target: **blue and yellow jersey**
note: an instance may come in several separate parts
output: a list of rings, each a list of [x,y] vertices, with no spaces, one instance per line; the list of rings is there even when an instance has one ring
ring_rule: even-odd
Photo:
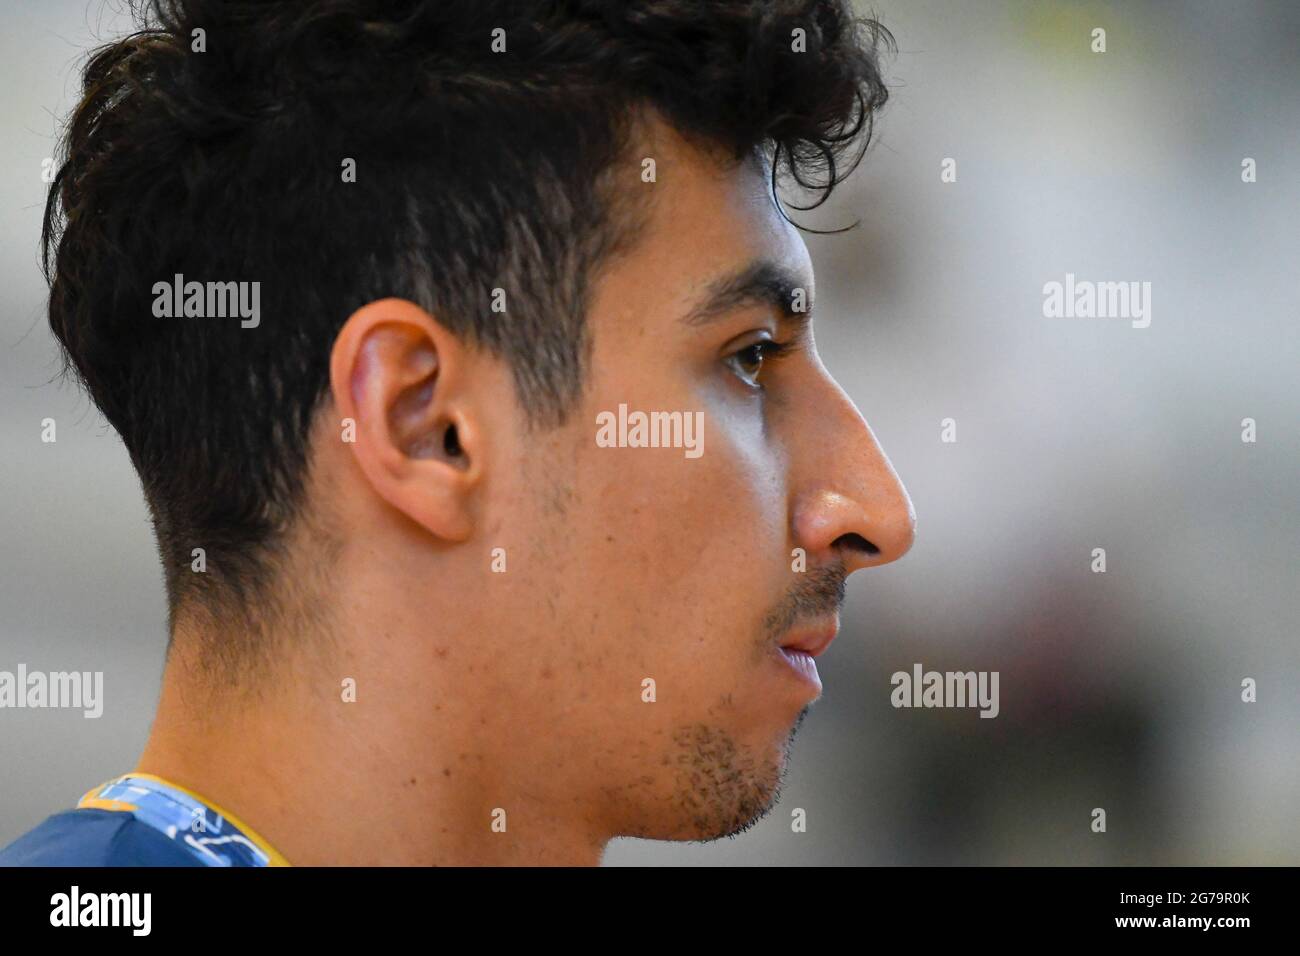
[[[89,791],[73,810],[53,815],[0,852],[0,866],[289,866],[288,861],[240,819],[185,788],[150,774],[129,773]]]

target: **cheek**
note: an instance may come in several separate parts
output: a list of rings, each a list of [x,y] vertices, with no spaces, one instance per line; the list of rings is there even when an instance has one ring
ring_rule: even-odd
[[[716,638],[745,642],[785,581],[787,530],[785,484],[757,434],[726,428],[727,419],[706,415],[703,454],[693,459],[674,449],[594,449],[587,457],[585,506],[574,522],[591,522],[587,536],[588,579],[605,604],[602,614],[614,617],[643,646],[689,651]]]

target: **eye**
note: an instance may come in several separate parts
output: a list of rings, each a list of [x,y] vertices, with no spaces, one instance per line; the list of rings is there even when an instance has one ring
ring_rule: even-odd
[[[789,347],[772,340],[761,340],[728,355],[724,360],[737,376],[748,385],[755,388],[760,387],[759,376],[766,360],[780,355]]]

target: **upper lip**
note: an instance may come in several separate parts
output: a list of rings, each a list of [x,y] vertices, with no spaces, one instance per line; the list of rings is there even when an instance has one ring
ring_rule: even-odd
[[[838,620],[834,620],[817,626],[808,626],[792,630],[780,644],[781,649],[802,651],[815,658],[825,651],[835,638],[838,632]]]

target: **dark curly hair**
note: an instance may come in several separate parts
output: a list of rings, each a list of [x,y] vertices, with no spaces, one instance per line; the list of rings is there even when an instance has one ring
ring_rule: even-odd
[[[589,349],[584,319],[588,277],[602,261],[634,240],[638,216],[616,187],[636,114],[653,109],[684,136],[741,157],[760,151],[778,172],[824,198],[860,160],[887,94],[877,59],[892,38],[877,22],[857,18],[844,0],[244,0],[158,0],[133,7],[140,30],[94,52],[84,70],[84,94],[71,118],[46,210],[42,241],[52,329],[97,406],[121,436],[141,479],[157,533],[172,615],[193,596],[255,598],[303,496],[309,428],[327,393],[332,341],[349,314],[369,301],[394,295],[420,304],[455,332],[506,360],[533,428],[561,423],[581,391]],[[152,314],[153,286],[180,273],[191,279],[260,281],[262,323],[161,321]],[[507,290],[508,324],[488,307],[493,288]],[[195,546],[208,550],[209,574],[187,573]],[[356,182],[342,182],[343,160],[355,160]],[[491,49],[496,29],[504,30],[505,52]]]

